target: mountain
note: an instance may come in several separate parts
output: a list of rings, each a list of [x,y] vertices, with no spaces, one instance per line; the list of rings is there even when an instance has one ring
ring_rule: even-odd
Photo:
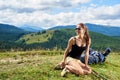
[[[0,24],[0,41],[13,41],[17,40],[20,36],[26,33],[26,31],[24,31],[24,30],[12,25],[4,24]]]
[[[60,29],[58,30],[49,30],[41,32],[33,33],[22,36],[18,41],[19,42],[26,44],[26,50],[27,48],[31,49],[38,48],[36,49],[40,48],[41,50],[41,48],[44,49],[55,49],[53,48],[62,49],[66,49],[64,48],[68,45],[67,44],[68,41],[71,36],[75,36],[75,34],[74,29]],[[92,39],[92,43],[91,46],[92,48],[102,50],[103,48],[103,50],[108,47],[112,48],[114,52],[116,50],[120,51],[118,50],[120,50],[120,45],[117,44],[120,44],[120,39],[119,39],[115,37],[104,35],[99,33],[93,32],[90,31],[90,35]]]
[[[111,26],[99,25],[94,24],[86,23],[87,28],[88,26],[89,31],[97,32],[103,34],[110,36],[120,36],[120,27]],[[54,30],[63,29],[64,28],[65,29],[70,28],[74,28],[77,26],[75,25],[68,25],[66,26],[56,26],[52,28],[47,29],[50,30]]]
[[[91,24],[87,23],[86,25],[87,25],[89,30],[92,31],[101,33],[106,35],[113,36],[120,36],[120,27],[110,26],[101,25]]]
[[[0,51],[4,50],[7,51],[5,50],[17,49],[24,50],[41,49],[65,49],[67,45],[67,43],[69,39],[71,36],[75,36],[76,35],[74,29],[72,28],[75,28],[75,25],[69,26],[67,26],[67,28],[69,28],[70,26],[71,29],[66,29],[66,26],[65,26],[63,30],[60,25],[60,27],[56,27],[54,28],[58,28],[60,29],[52,30],[54,29],[50,30],[46,30],[32,33],[29,33],[25,31],[24,30],[12,25],[4,24],[0,24]],[[92,39],[92,43],[91,46],[92,48],[101,50],[106,48],[107,47],[113,48],[111,49],[114,51],[119,51],[120,49],[120,36],[109,36],[99,33],[91,31],[90,30],[90,35]],[[89,27],[92,28],[92,26],[87,24]],[[96,27],[95,29],[97,30]],[[113,33],[112,31],[111,33]]]
[[[43,28],[32,26],[24,26],[20,27],[20,28],[30,32],[38,32],[44,30]]]
[[[13,25],[5,24],[1,24],[0,22],[0,32],[5,32],[12,33],[16,33],[16,32],[18,33],[21,32],[19,33],[24,32],[24,30],[17,27]]]

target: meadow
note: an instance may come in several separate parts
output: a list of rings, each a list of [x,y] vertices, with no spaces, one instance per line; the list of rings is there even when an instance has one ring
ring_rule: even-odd
[[[71,73],[68,73],[65,78],[60,76],[61,70],[54,70],[55,65],[61,61],[63,56],[63,51],[59,51],[41,50],[36,51],[34,50],[32,51],[26,51],[8,52],[0,52],[0,80],[120,80],[120,53],[115,52],[111,52],[111,53],[107,58],[105,62],[105,63],[100,64],[96,64],[90,65],[92,69],[96,71],[99,75],[97,76],[93,75],[95,74],[85,75],[81,75],[77,76]],[[99,76],[100,75],[102,76]]]

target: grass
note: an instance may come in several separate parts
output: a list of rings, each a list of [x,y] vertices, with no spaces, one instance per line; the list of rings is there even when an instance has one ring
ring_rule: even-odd
[[[99,77],[94,76],[93,74],[87,75],[83,75],[77,76],[73,74],[69,73],[68,73],[66,77],[62,77],[60,76],[61,70],[54,70],[54,66],[62,60],[63,54],[60,53],[62,52],[52,51],[28,51],[26,52],[10,52],[0,53],[0,80],[104,80]],[[106,62],[102,64],[90,65],[92,68],[93,69],[98,72],[98,73],[102,75],[109,80],[120,80],[120,63],[119,65],[120,59],[120,54],[115,53],[111,53],[107,58]]]
[[[47,31],[47,33],[43,33],[37,32],[39,33],[33,33],[25,35],[20,38],[20,40],[18,40],[18,42],[22,40],[25,40],[26,42],[26,44],[39,43],[47,42],[49,38],[50,39],[52,37],[53,33],[53,31]],[[41,34],[43,35],[40,35]]]

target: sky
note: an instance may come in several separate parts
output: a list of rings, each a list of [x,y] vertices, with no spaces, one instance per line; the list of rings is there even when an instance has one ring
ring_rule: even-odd
[[[55,26],[64,25],[75,25],[82,22],[85,23],[90,23],[103,25],[116,26],[120,27],[120,0],[0,0],[0,23],[14,25],[18,27],[28,26],[31,27],[39,27],[47,29]]]

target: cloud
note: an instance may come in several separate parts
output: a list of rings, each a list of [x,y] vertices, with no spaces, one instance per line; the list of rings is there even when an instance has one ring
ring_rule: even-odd
[[[113,19],[111,20],[116,19],[120,19],[120,3],[119,5],[111,6],[107,6],[109,7],[105,6],[99,7],[95,9],[91,9],[92,14],[96,16],[96,18],[101,19],[108,20],[109,19]]]
[[[53,27],[59,25],[71,25],[76,24],[80,22],[102,24],[107,24],[111,25],[120,26],[120,4],[115,5],[111,6],[95,6],[97,5],[93,4],[90,3],[92,5],[88,7],[82,6],[84,7],[80,7],[80,3],[81,4],[89,3],[90,2],[90,0],[67,0],[69,1],[61,0],[25,0],[10,0],[12,1],[6,0],[0,0],[0,23],[6,23],[18,26],[22,26],[26,25],[31,26],[35,26],[44,28],[48,28]],[[76,9],[77,9],[77,11],[73,11]],[[58,13],[57,11],[58,9]]]
[[[91,0],[83,0],[85,1],[81,0],[67,0],[69,1],[61,0],[9,0],[11,1],[7,0],[0,0],[0,6],[1,4],[0,8],[1,10],[8,9],[14,10],[20,12],[18,11],[22,12],[23,11],[24,12],[29,10],[30,12],[34,10],[38,10],[42,11],[46,10],[45,11],[50,9],[59,8],[71,8],[77,5],[89,2]]]
[[[86,12],[91,15],[91,17],[90,22],[93,23],[102,24],[114,26],[120,26],[120,13],[119,15],[120,11],[120,4],[116,4],[118,5],[110,6],[103,6],[94,8],[94,7],[87,8],[85,12]]]

